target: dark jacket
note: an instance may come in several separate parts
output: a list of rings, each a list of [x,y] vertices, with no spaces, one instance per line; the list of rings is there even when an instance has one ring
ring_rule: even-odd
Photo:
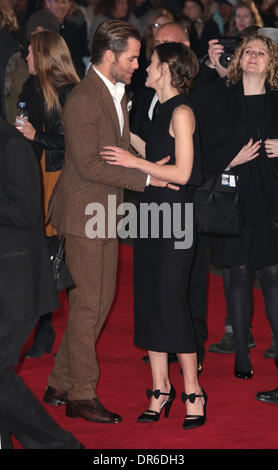
[[[208,21],[204,22],[204,26],[203,31],[199,39],[194,23],[192,25],[189,31],[190,41],[191,47],[194,52],[199,59],[203,58],[207,54],[208,48],[208,44],[209,40],[214,39],[220,39],[220,32],[217,24],[211,17]]]
[[[46,113],[44,105],[44,99],[37,80],[35,76],[31,76],[25,83],[22,92],[20,96],[20,100],[26,102],[26,106],[29,117],[29,120],[37,131],[33,142],[32,143],[33,147],[39,161],[45,148],[45,152],[46,172],[54,172],[59,170],[63,167],[64,161],[64,134],[61,122],[60,114],[55,110],[49,114]],[[73,87],[73,85],[65,85],[59,88],[59,99],[61,107],[63,107],[67,98]]]
[[[15,39],[11,36],[6,27],[0,29],[0,113],[6,120],[12,124],[14,123],[17,106],[18,96],[28,75],[27,65],[21,56],[19,45]]]
[[[45,149],[46,172],[52,172],[61,170],[64,164],[64,153],[65,151],[64,134],[63,128],[61,122],[61,117],[58,111],[54,109],[50,114],[44,113],[44,130],[37,130],[34,140],[34,143],[44,149]],[[63,108],[67,98],[73,87],[73,85],[65,85],[59,88],[59,101],[62,108]]]
[[[12,126],[8,124],[0,116],[0,279],[0,319],[2,323],[12,321],[23,321],[29,318],[34,318],[54,310],[59,306],[51,269],[50,258],[43,230],[41,203],[39,166],[31,147],[27,140]]]
[[[262,144],[259,156],[250,162],[233,167],[232,171],[238,175],[239,182],[242,222],[241,234],[236,237],[214,237],[211,244],[211,262],[216,265],[227,266],[246,265],[251,269],[258,269],[278,263],[278,231],[274,226],[278,218],[278,158],[268,158]],[[225,170],[229,164],[252,136],[254,142],[260,138],[264,140],[278,138],[278,91],[272,91],[266,86],[264,113],[255,112],[251,115],[245,98],[242,83],[228,88],[223,79],[211,99],[210,112],[207,123],[206,144],[204,161],[206,178],[219,174]]]
[[[64,20],[63,24],[60,25],[60,34],[66,42],[71,54],[72,60],[78,74],[80,78],[83,78],[85,71],[85,65],[83,62],[82,58],[90,55],[87,45],[87,39],[86,24],[79,26],[71,21],[67,20]]]

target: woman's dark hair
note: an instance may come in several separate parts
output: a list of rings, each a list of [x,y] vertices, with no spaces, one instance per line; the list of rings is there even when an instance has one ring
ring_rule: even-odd
[[[128,45],[128,38],[134,38],[140,41],[140,34],[138,30],[132,25],[126,21],[116,20],[111,20],[103,22],[99,25],[95,33],[93,38],[92,49],[91,62],[96,65],[102,62],[104,54],[108,49],[115,53],[116,57],[117,57],[127,49]]]
[[[196,76],[199,70],[199,63],[197,57],[191,49],[184,44],[172,42],[173,43],[164,43],[157,46],[155,50],[157,53],[160,63],[166,63],[168,64],[172,80],[171,81],[171,85],[178,90],[181,95],[183,93],[188,94],[193,85],[193,80]]]

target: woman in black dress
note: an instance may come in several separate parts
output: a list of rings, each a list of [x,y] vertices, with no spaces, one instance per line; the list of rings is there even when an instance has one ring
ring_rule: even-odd
[[[213,105],[208,123],[208,140],[205,159],[207,177],[219,174],[229,167],[238,177],[242,214],[242,224],[240,236],[212,239],[210,252],[212,264],[224,267],[227,271],[230,279],[227,300],[228,307],[231,317],[235,342],[235,375],[239,378],[247,379],[253,376],[248,350],[248,338],[252,309],[252,281],[255,274],[260,280],[265,301],[266,312],[276,344],[278,340],[278,175],[277,145],[278,129],[278,48],[270,39],[258,35],[254,35],[244,39],[241,45],[237,50],[230,65],[226,83],[222,84],[213,98]]]
[[[174,388],[170,383],[168,371],[168,352],[177,353],[183,372],[185,388],[183,399],[186,403],[187,413],[183,428],[191,428],[204,424],[206,417],[205,413],[206,395],[199,385],[197,373],[196,343],[189,310],[187,290],[194,251],[193,221],[192,204],[189,204],[189,213],[185,213],[185,203],[192,203],[195,189],[201,182],[200,158],[198,132],[194,114],[185,95],[188,91],[198,70],[198,61],[193,52],[184,45],[176,43],[166,43],[158,46],[153,54],[151,65],[147,68],[148,76],[145,85],[156,89],[160,104],[156,118],[153,124],[152,137],[146,144],[137,136],[132,135],[132,145],[146,159],[137,157],[117,147],[106,147],[102,154],[108,163],[137,169],[151,176],[151,185],[141,195],[138,210],[138,227],[141,231],[134,243],[134,291],[135,345],[148,350],[153,378],[153,391],[147,390],[147,396],[151,399],[149,409],[139,416],[138,422],[151,422],[158,421],[163,406],[167,417],[176,394]],[[172,218],[167,220],[167,214],[161,212],[158,227],[154,222],[154,218],[149,216],[148,231],[144,234],[143,210],[153,204],[170,211]],[[179,228],[186,231],[182,241],[177,233]],[[174,213],[177,208],[181,219],[177,220]]]

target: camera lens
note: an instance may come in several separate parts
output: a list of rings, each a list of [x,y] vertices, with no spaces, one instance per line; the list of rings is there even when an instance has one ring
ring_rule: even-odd
[[[226,52],[228,53],[224,53],[219,56],[219,61],[220,65],[224,68],[228,68],[230,62],[233,56],[233,53],[229,52],[231,53]]]

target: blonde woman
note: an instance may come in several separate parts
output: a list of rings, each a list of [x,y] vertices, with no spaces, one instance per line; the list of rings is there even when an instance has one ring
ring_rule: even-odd
[[[41,95],[43,99],[44,109],[42,118],[43,130],[35,128],[32,123],[32,116],[35,112],[36,103],[28,104],[28,98],[21,94],[20,99],[26,102],[28,113],[30,117],[29,121],[23,120],[24,124],[17,127],[20,132],[40,149],[41,155],[42,194],[44,210],[46,214],[50,197],[64,163],[64,135],[61,123],[61,112],[67,97],[74,86],[79,80],[73,64],[69,50],[63,38],[58,34],[52,31],[42,31],[31,36],[27,59],[29,73],[36,78],[37,96]],[[55,339],[55,334],[51,324],[51,314],[46,314],[40,321],[40,326],[36,332],[35,341],[31,349],[26,353],[26,357],[39,357],[45,353],[50,353]],[[46,224],[45,229],[51,251],[55,252],[58,240],[56,231],[51,224]]]
[[[211,264],[224,267],[230,279],[227,297],[228,310],[231,318],[235,343],[235,377],[242,379],[251,379],[253,375],[251,360],[249,356],[248,343],[249,328],[253,309],[252,284],[254,274],[259,278],[265,302],[265,309],[276,344],[278,344],[278,193],[278,82],[277,74],[278,64],[278,47],[269,39],[258,34],[245,38],[237,50],[229,67],[227,78],[227,85],[223,83],[213,100],[213,108],[208,119],[208,138],[205,159],[207,177],[220,174],[228,167],[238,178],[240,194],[241,217],[241,231],[238,236],[212,239],[210,245]]]

